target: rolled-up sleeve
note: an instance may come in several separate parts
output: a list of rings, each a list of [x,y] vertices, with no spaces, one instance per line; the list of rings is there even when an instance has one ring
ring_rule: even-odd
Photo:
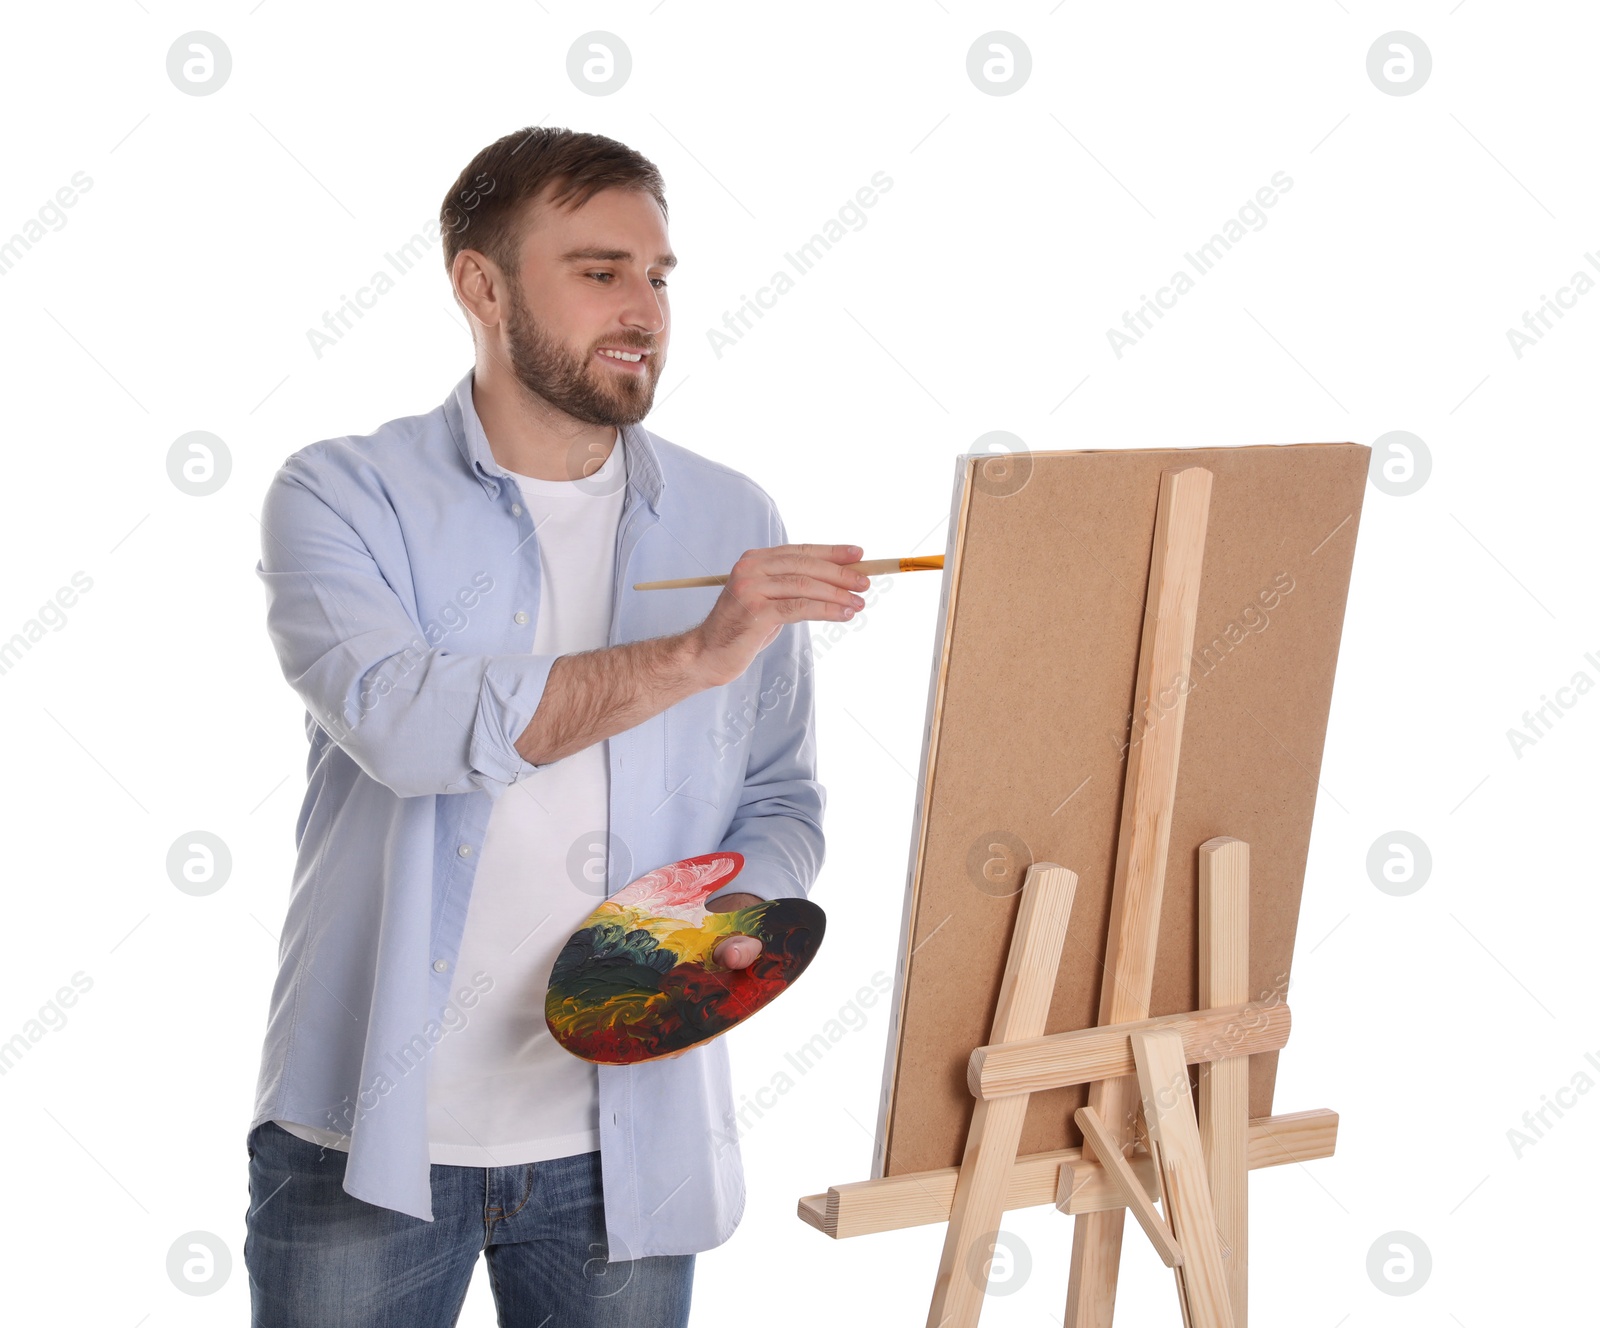
[[[269,484],[262,511],[262,555],[256,569],[266,588],[268,631],[285,677],[319,725],[370,776],[403,797],[484,790],[495,791],[537,769],[513,745],[536,711],[556,655],[521,653],[456,653],[431,645],[350,521],[288,464]]]
[[[763,898],[807,897],[823,862],[825,790],[816,777],[811,635],[808,622],[788,623],[758,657],[760,677],[757,711],[741,797],[720,848],[742,853],[746,864],[737,877],[708,897],[712,901],[725,894],[747,892]],[[769,547],[788,543],[787,532],[774,510],[769,531]]]

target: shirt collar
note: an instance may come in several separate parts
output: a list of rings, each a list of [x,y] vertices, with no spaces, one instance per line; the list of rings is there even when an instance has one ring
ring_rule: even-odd
[[[445,418],[464,461],[490,496],[498,496],[501,481],[511,474],[495,460],[474,405],[472,395],[473,370],[469,369],[455,387],[443,407]],[[619,426],[629,487],[637,487],[651,509],[659,514],[659,499],[665,484],[659,460],[647,430],[637,424]]]

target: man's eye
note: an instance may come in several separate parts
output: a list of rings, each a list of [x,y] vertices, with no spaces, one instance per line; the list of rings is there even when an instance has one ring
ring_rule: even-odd
[[[614,277],[616,273],[601,271],[588,273],[589,277],[610,279]],[[651,278],[652,283],[659,289],[667,286],[667,281],[663,278]]]

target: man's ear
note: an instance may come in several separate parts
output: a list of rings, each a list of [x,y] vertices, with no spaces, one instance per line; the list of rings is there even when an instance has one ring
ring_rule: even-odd
[[[452,265],[451,278],[457,301],[468,318],[475,338],[502,322],[509,302],[507,281],[492,260],[477,250],[463,249],[457,253]]]

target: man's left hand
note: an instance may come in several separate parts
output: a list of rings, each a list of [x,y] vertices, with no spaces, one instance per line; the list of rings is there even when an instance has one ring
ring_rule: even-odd
[[[741,969],[748,966],[760,955],[762,947],[759,939],[745,934],[734,934],[721,939],[713,949],[712,956],[714,961],[729,969]],[[763,902],[761,897],[745,892],[734,892],[708,902],[705,907],[711,912],[725,912],[747,907]]]

